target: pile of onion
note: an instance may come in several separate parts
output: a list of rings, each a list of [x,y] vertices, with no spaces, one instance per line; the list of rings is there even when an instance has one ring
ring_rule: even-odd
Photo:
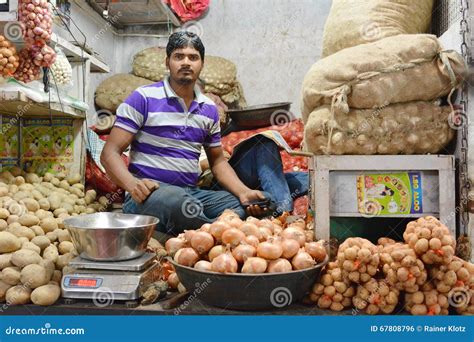
[[[201,271],[210,271],[222,273],[249,273],[253,274],[268,273],[280,273],[306,269],[326,260],[327,254],[325,246],[320,242],[313,242],[308,233],[304,221],[298,221],[287,225],[278,220],[258,219],[250,217],[243,221],[232,211],[226,210],[213,224],[205,224],[195,231],[186,231],[177,237],[169,239],[165,245],[167,251],[178,264],[194,268]]]
[[[13,76],[17,80],[27,83],[39,79],[41,75],[41,68],[35,64],[29,50],[27,48],[23,48],[19,53],[19,57],[20,63]]]
[[[29,46],[39,42],[40,43],[45,44],[50,41],[52,32],[52,19],[47,0],[20,0],[19,9],[19,19],[23,29],[23,36],[25,41]]]

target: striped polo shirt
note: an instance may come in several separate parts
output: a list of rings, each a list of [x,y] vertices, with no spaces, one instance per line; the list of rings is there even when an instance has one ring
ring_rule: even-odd
[[[141,87],[135,90],[117,109],[117,118],[114,126],[135,134],[131,145],[129,171],[138,178],[148,178],[161,182],[179,186],[195,186],[198,180],[199,174],[198,164],[201,148],[216,147],[221,145],[219,118],[218,111],[212,100],[202,94],[198,87],[195,87],[195,98],[187,110],[183,99],[176,95],[166,77],[164,81]]]

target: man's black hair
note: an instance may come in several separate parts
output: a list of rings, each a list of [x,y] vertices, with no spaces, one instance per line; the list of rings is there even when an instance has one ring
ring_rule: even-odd
[[[199,36],[194,33],[187,31],[179,31],[181,32],[176,32],[170,35],[166,48],[166,52],[168,59],[173,52],[177,49],[188,47],[188,46],[192,47],[198,51],[202,60],[204,61],[205,49],[203,44]]]

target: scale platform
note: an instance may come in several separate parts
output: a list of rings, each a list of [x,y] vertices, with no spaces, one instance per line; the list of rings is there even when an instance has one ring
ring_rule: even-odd
[[[140,257],[130,260],[111,262],[93,261],[79,257],[77,257],[69,263],[70,268],[69,272],[64,274],[61,283],[62,297],[70,299],[92,299],[96,305],[101,306],[111,305],[115,301],[129,301],[136,300],[140,298],[144,289],[150,284],[159,280],[161,270],[159,262],[156,261],[156,254],[152,253],[147,253]]]

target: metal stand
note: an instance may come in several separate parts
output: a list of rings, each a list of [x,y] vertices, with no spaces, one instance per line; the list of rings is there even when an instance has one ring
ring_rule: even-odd
[[[438,216],[441,222],[449,228],[452,234],[456,237],[455,158],[450,155],[420,155],[370,156],[349,155],[345,156],[315,156],[312,161],[314,172],[312,183],[312,197],[315,213],[315,233],[317,238],[328,240],[330,236],[330,217],[364,217],[356,211],[348,212],[341,212],[339,203],[335,200],[345,199],[356,205],[357,197],[353,197],[350,191],[345,194],[346,188],[337,186],[343,177],[353,176],[352,180],[355,188],[355,176],[365,173],[391,173],[413,171],[426,172],[431,186],[439,186],[439,193],[436,205],[431,205],[432,212],[421,215],[387,215],[378,217],[418,217],[428,215]]]

